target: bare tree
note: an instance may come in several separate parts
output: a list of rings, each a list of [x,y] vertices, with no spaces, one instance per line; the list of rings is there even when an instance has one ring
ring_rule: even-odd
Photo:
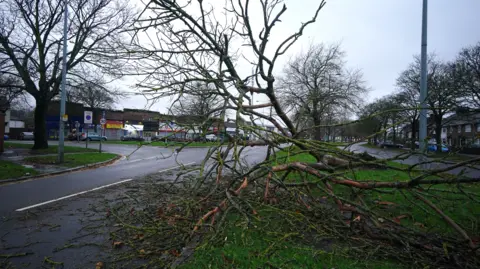
[[[281,89],[279,93],[286,108],[295,111],[296,117],[301,121],[307,121],[312,123],[315,127],[314,136],[316,140],[321,140],[324,134],[321,125],[329,125],[335,122],[334,115],[344,114],[344,111],[352,113],[361,106],[363,102],[363,98],[368,91],[362,78],[362,73],[358,70],[350,71],[345,68],[344,53],[338,44],[328,46],[324,44],[310,46],[306,52],[298,55],[288,63],[284,71],[284,75],[281,79]],[[328,133],[331,128],[326,128]]]
[[[428,89],[427,102],[430,113],[433,117],[435,125],[435,135],[436,143],[440,145],[442,144],[441,133],[444,116],[456,109],[462,96],[465,94],[460,87],[460,83],[455,66],[450,63],[444,63],[436,59],[436,55],[430,55],[428,59],[428,68],[427,85]],[[419,57],[415,57],[415,61],[404,71],[402,72],[397,80],[397,86],[411,93],[416,90],[418,93],[420,90],[420,61]],[[441,152],[441,147],[437,147],[437,151]],[[415,95],[407,94],[410,98]]]
[[[273,28],[281,23],[281,18],[287,9],[281,0],[265,1],[222,1],[154,0],[149,2],[135,27],[134,34],[136,41],[132,49],[142,61],[136,63],[137,73],[145,76],[137,85],[146,91],[159,97],[176,96],[194,82],[209,83],[222,101],[211,112],[221,111],[223,116],[232,111],[238,124],[244,118],[250,118],[253,124],[257,118],[271,123],[278,131],[271,130],[259,141],[243,141],[232,135],[222,144],[209,149],[201,166],[189,169],[187,173],[198,171],[198,176],[192,179],[179,175],[177,179],[190,189],[183,191],[196,202],[182,196],[183,205],[201,204],[210,210],[201,213],[190,211],[197,221],[191,234],[196,241],[197,231],[225,224],[227,214],[233,210],[244,216],[249,224],[259,203],[258,194],[261,190],[263,201],[274,207],[277,202],[288,204],[288,216],[281,210],[274,211],[290,219],[297,208],[302,208],[299,215],[315,216],[326,209],[338,208],[338,216],[345,216],[345,212],[351,212],[349,221],[328,219],[324,225],[347,239],[348,234],[357,236],[363,232],[373,238],[403,246],[416,247],[408,254],[415,254],[417,249],[425,249],[423,240],[431,238],[428,234],[413,232],[411,228],[398,225],[391,219],[392,215],[381,215],[376,211],[380,204],[363,197],[368,190],[401,195],[408,193],[431,208],[458,232],[460,238],[449,243],[449,256],[459,255],[463,260],[478,248],[465,231],[423,195],[424,186],[443,184],[456,184],[480,181],[476,179],[442,177],[444,170],[438,170],[422,173],[416,169],[400,167],[389,162],[367,159],[355,153],[343,151],[319,141],[301,138],[299,131],[279,93],[281,84],[274,70],[278,61],[300,37],[307,26],[314,22],[325,4],[322,0],[314,11],[314,15],[300,25],[298,31],[273,44]],[[404,181],[394,180],[383,181],[373,177],[360,179],[355,176],[355,170],[371,166],[375,168],[408,171],[412,178]],[[325,86],[329,73],[320,73],[317,82],[328,90],[356,89],[360,84],[361,76],[347,75],[330,79],[330,87]],[[247,165],[242,159],[246,146],[268,146],[265,160],[253,165]],[[428,251],[431,256],[445,255],[445,240],[428,240]],[[309,153],[310,161],[294,161],[294,154]],[[243,126],[236,124],[241,129],[260,133],[259,126]],[[328,205],[312,193],[324,195],[335,206]],[[334,222],[341,223],[342,230],[329,227]],[[358,102],[347,102],[343,107],[350,109]],[[261,108],[271,108],[272,113],[260,113]],[[298,115],[303,115],[302,108],[295,106]],[[276,158],[279,151],[286,153],[285,157]],[[265,101],[255,105],[252,98]],[[284,147],[283,142],[291,143],[294,147]],[[246,69],[254,70],[253,74],[243,73]],[[289,174],[294,174],[296,178],[288,178]],[[431,180],[432,175],[441,177]]]
[[[218,95],[218,93],[215,89],[210,86],[199,83],[195,83],[188,91],[181,92],[179,97],[175,101],[170,108],[170,112],[175,115],[179,115],[196,116],[204,120],[208,119],[210,117],[218,117],[221,115],[221,111],[218,109],[222,100]]]
[[[462,88],[465,92],[465,102],[467,106],[480,107],[480,42],[476,44],[476,45],[464,48],[460,52],[457,58],[455,67],[458,74],[460,78]]]
[[[46,113],[49,101],[59,93],[61,82],[62,45],[63,15],[66,2],[61,0],[5,0],[0,3],[0,60],[6,63],[5,67],[1,69],[2,73],[17,77],[21,83],[11,87],[22,88],[36,99],[35,117],[35,138],[34,149],[47,148]],[[68,50],[67,70],[70,77],[76,75],[75,69],[81,66],[96,66],[106,71],[119,68],[114,65],[116,57],[103,58],[107,53],[110,57],[121,46],[122,36],[121,32],[131,21],[134,9],[128,5],[128,1],[118,0],[68,0],[69,10],[68,20],[69,24],[67,40],[72,45]]]

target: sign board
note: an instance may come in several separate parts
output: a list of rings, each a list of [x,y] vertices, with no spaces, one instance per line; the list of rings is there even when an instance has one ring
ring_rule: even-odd
[[[100,121],[101,126],[102,125],[106,124],[106,119],[104,118],[103,117]]]
[[[84,123],[87,124],[92,124],[93,116],[93,112],[91,111],[84,111]]]
[[[143,131],[146,132],[158,132],[159,130],[159,122],[157,121],[145,121],[147,122],[143,122]]]
[[[61,117],[61,119],[63,122],[67,122],[68,120],[68,116],[69,115],[65,114]]]

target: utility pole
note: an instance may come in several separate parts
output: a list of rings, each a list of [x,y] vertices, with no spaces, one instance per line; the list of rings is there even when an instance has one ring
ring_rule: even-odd
[[[64,0],[64,18],[63,41],[63,48],[62,71],[61,93],[60,112],[59,136],[58,153],[58,157],[57,159],[58,163],[63,163],[64,159],[64,137],[65,121],[66,117],[65,113],[66,91],[66,73],[67,63],[66,59],[67,55],[67,43],[68,11],[68,7],[67,0]]]
[[[423,152],[425,151],[427,146],[426,142],[427,130],[427,106],[426,102],[427,92],[427,14],[428,0],[423,0],[422,21],[422,26],[421,49],[421,66],[420,97],[420,105],[419,128],[419,141],[420,151]]]

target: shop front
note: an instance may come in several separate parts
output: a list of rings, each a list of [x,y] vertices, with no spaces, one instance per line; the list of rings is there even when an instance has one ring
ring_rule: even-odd
[[[120,140],[120,138],[124,133],[123,126],[124,128],[123,123],[122,121],[108,120],[107,119],[105,126],[105,131],[104,135],[110,140]]]

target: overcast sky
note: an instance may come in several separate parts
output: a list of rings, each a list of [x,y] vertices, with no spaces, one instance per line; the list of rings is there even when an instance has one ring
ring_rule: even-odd
[[[365,79],[372,90],[369,96],[369,101],[395,91],[395,81],[399,73],[409,65],[414,55],[420,53],[422,0],[328,0],[326,5],[320,12],[317,22],[306,30],[298,44],[291,49],[289,55],[293,55],[312,42],[319,43],[341,42],[343,50],[347,53],[346,59],[349,67],[362,69]],[[454,59],[457,53],[462,47],[472,45],[480,41],[480,30],[478,32],[480,4],[480,0],[430,0],[428,16],[428,52],[434,52],[438,55],[439,59],[448,60]],[[277,31],[272,33],[273,37],[290,34],[296,30],[301,22],[310,19],[320,0],[286,0],[287,10],[281,22],[277,26]],[[144,97],[133,97],[121,102],[118,108],[145,108],[146,103]],[[165,100],[150,108],[165,113],[169,100]],[[129,88],[128,81],[124,79],[123,88]],[[283,60],[289,60],[287,55]],[[277,71],[281,71],[280,66]]]

